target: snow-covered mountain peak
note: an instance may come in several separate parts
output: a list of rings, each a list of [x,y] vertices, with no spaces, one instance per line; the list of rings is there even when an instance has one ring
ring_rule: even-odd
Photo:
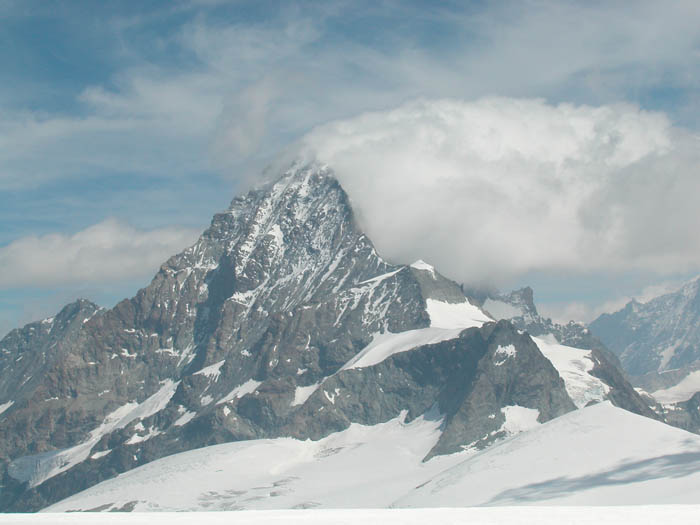
[[[509,435],[559,416],[587,402],[609,398],[639,412],[636,394],[612,366],[594,352],[544,345],[506,319],[495,323],[458,285],[421,260],[408,266],[385,262],[356,223],[348,197],[327,166],[296,164],[274,181],[234,199],[227,210],[214,216],[210,226],[194,245],[168,260],[147,287],[108,311],[80,305],[62,330],[61,315],[17,333],[20,337],[2,342],[3,358],[20,375],[0,376],[0,457],[11,458],[1,476],[0,508],[20,510],[37,507],[94,482],[167,455],[217,443],[286,436],[317,440],[356,424],[375,428],[404,414],[407,424],[436,409],[443,420],[439,435],[431,436],[428,457],[487,447]],[[511,293],[508,304],[533,318],[536,314],[530,289]]]

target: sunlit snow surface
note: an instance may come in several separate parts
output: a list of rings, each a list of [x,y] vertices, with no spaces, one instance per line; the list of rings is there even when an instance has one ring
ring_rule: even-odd
[[[527,408],[515,405],[510,405],[502,408],[501,410],[505,418],[505,420],[500,430],[504,430],[509,435],[514,435],[532,429],[539,425],[538,418],[540,414],[539,410]]]
[[[343,369],[349,369],[373,366],[383,361],[392,355],[425,345],[433,344],[458,337],[463,328],[450,329],[429,327],[397,333],[388,332],[383,334],[375,334],[371,343],[344,365]]]
[[[450,303],[427,298],[426,303],[426,310],[429,315],[431,327],[449,329],[479,327],[487,322],[492,321],[481,309],[467,301],[456,303]]]
[[[596,402],[603,401],[610,390],[609,386],[600,379],[588,373],[595,367],[591,351],[572,347],[559,344],[552,334],[544,336],[532,337],[543,355],[548,359],[557,370],[564,381],[567,393],[577,407],[582,408],[592,401]]]
[[[700,506],[680,505],[660,506],[566,507],[509,507],[410,509],[335,509],[264,511],[175,513],[146,514],[142,513],[116,513],[100,514],[98,518],[93,514],[16,514],[3,516],[3,522],[9,525],[22,524],[54,525],[91,524],[98,523],[106,525],[180,525],[188,524],[227,525],[234,523],[238,525],[412,525],[440,524],[499,525],[525,524],[554,525],[566,524],[571,525],[631,525],[664,523],[676,525],[695,525],[700,514]]]
[[[93,509],[109,502],[119,508],[132,501],[139,501],[134,510],[216,510],[333,507],[387,507],[398,498],[467,454],[439,458],[423,463],[423,459],[439,438],[441,421],[420,417],[406,424],[400,418],[374,426],[353,424],[347,429],[317,441],[284,438],[235,442],[186,452],[157,460],[93,487],[51,507],[55,511]]]
[[[371,343],[344,365],[343,369],[361,368],[375,365],[383,361],[392,355],[425,345],[433,344],[456,338],[464,329],[478,327],[492,320],[477,307],[466,301],[459,303],[451,303],[430,299],[426,300],[426,310],[430,318],[430,327],[397,333],[391,333],[375,334]]]
[[[700,502],[700,436],[693,434],[612,406],[609,401],[569,413],[493,446],[464,460],[441,473],[395,502],[398,507],[423,507],[492,505],[619,505],[684,503],[695,504]]]
[[[0,415],[14,404],[14,401],[9,401],[3,404],[0,404]]]
[[[90,488],[46,509],[56,511],[120,508],[132,502],[136,510],[241,510],[248,509],[432,507],[532,505],[582,505],[695,504],[700,502],[700,437],[614,407],[608,402],[577,410],[498,443],[481,452],[465,452],[421,461],[439,437],[440,421],[422,417],[406,424],[398,419],[371,427],[356,425],[318,441],[302,441],[286,438],[231,443],[195,450],[160,459]],[[524,424],[531,419],[520,413],[518,420]]]
[[[692,397],[696,392],[700,391],[700,371],[693,371],[676,385],[670,388],[656,391],[651,394],[659,403],[673,403],[686,401]]]
[[[256,381],[250,378],[249,380],[233,389],[230,393],[225,396],[218,401],[217,404],[222,404],[232,400],[235,398],[240,398],[247,394],[253,393],[262,383],[260,381]]]

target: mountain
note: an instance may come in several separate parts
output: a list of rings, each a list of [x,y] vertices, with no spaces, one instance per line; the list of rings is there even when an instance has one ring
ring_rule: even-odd
[[[421,418],[440,421],[438,436],[423,453],[425,462],[463,450],[481,450],[522,429],[522,417],[530,424],[543,423],[588,404],[609,400],[623,408],[657,418],[617,370],[616,364],[597,349],[569,345],[575,339],[555,332],[536,332],[536,338],[509,320],[496,321],[466,297],[460,286],[420,260],[411,265],[394,265],[382,259],[357,224],[348,197],[327,166],[294,166],[277,180],[233,200],[229,209],[214,216],[211,225],[194,245],[165,262],[149,285],[107,311],[83,300],[66,307],[55,317],[12,332],[0,342],[2,357],[0,372],[0,511],[37,510],[119,474],[169,455],[221,443],[285,437],[318,440],[358,425],[373,427],[402,417],[405,425]]]
[[[440,419],[427,416],[406,423],[401,417],[373,426],[355,425],[317,441],[301,441],[289,438],[229,443],[173,455],[128,472],[49,507],[47,511],[131,509],[137,511],[178,511],[307,508],[457,507],[483,505],[600,505],[696,503],[700,484],[700,437],[614,407],[608,401],[567,414],[540,425],[531,410],[508,408],[506,426],[512,436],[484,450],[470,450],[425,461],[421,460],[440,437]]]
[[[588,326],[619,358],[624,368],[632,379],[633,383],[651,392],[659,392],[659,400],[665,403],[686,401],[700,388],[700,347],[700,277],[687,283],[677,291],[659,296],[645,303],[631,301],[622,309],[614,313],[601,315]],[[668,391],[683,382],[683,386],[670,392]]]

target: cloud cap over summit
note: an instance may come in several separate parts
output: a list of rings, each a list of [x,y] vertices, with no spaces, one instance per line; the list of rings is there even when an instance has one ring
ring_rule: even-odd
[[[642,110],[631,104],[592,106],[565,104],[552,105],[543,100],[492,97],[471,101],[448,99],[412,101],[392,110],[373,112],[320,126],[301,139],[303,155],[331,165],[352,199],[361,221],[381,253],[396,261],[411,261],[427,253],[446,274],[469,283],[481,282],[498,285],[531,272],[554,271],[577,274],[638,270],[662,275],[700,268],[700,240],[696,235],[698,220],[696,197],[700,192],[698,138],[682,128],[674,127],[664,114]]]

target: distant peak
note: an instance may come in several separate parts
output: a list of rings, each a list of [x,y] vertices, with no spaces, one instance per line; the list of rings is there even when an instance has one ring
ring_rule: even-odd
[[[296,160],[285,168],[278,171],[275,178],[266,177],[266,181],[254,187],[245,195],[240,195],[233,198],[228,208],[228,213],[235,213],[239,211],[242,205],[247,206],[253,200],[266,197],[272,201],[276,201],[294,194],[304,198],[315,188],[321,194],[329,185],[338,184],[334,172],[328,165],[315,162],[309,163],[303,163]]]

